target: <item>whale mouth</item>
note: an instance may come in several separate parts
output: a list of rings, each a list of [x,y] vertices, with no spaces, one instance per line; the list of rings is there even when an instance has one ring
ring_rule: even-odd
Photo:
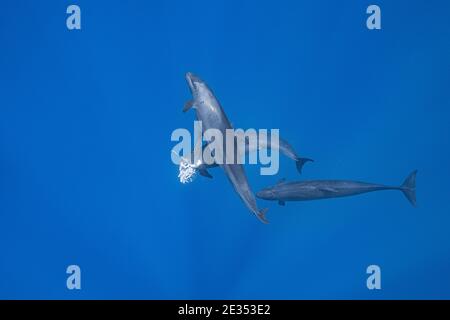
[[[191,90],[192,92],[193,88],[193,82],[191,78],[192,74],[189,72],[187,72],[185,77],[189,87]]]
[[[186,75],[186,80],[191,91],[191,93],[193,93],[198,90],[198,84],[202,82],[201,81],[200,78],[199,78],[192,73],[191,72],[187,72]]]

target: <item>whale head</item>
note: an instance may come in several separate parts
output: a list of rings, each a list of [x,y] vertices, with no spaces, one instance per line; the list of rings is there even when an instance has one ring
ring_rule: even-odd
[[[197,76],[190,72],[186,72],[186,80],[193,96],[196,97],[204,95],[211,96],[212,94],[206,83]]]
[[[260,191],[256,193],[256,196],[261,199],[270,200],[276,200],[277,198],[277,197],[272,187],[267,187],[269,188],[265,188]]]

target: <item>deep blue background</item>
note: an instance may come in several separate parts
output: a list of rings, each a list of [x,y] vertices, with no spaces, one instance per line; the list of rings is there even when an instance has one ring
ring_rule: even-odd
[[[369,31],[365,26],[367,1],[86,1],[10,1],[1,1],[0,18],[0,298],[376,298],[450,298],[450,138],[450,3],[446,1],[375,1],[382,9],[382,31]],[[192,184],[182,185],[177,181],[178,168],[170,162],[171,131],[180,127],[192,128],[193,113],[183,114],[181,108],[190,95],[183,76],[186,71],[195,72],[207,81],[214,90],[235,127],[280,128],[282,134],[301,154],[317,160],[306,166],[302,177],[297,174],[293,162],[283,157],[279,176],[259,176],[259,167],[247,166],[247,174],[255,191],[280,179],[350,179],[399,185],[410,171],[417,168],[418,209],[413,208],[399,192],[381,192],[349,198],[288,204],[285,208],[259,199],[259,207],[269,206],[270,225],[263,225],[244,207],[219,168],[212,171],[213,181],[198,177]],[[76,263],[82,268],[82,291],[67,291],[65,267]],[[366,266],[377,263],[382,269],[382,291],[369,291],[366,287]],[[66,7],[74,2],[82,9],[82,31],[66,30]]]

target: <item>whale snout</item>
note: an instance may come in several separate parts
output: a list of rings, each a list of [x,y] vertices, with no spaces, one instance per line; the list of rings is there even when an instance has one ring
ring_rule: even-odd
[[[185,77],[189,87],[192,93],[194,90],[194,85],[192,79],[192,73],[188,72],[187,72]]]
[[[185,76],[187,81],[191,81],[192,77],[194,76],[191,72],[187,72]]]
[[[187,72],[185,77],[191,91],[192,92],[194,92],[198,90],[199,89],[199,85],[204,82],[199,78],[199,77],[190,72]]]
[[[195,75],[191,72],[187,72],[186,74],[186,78],[189,79],[191,79],[193,81],[197,81],[197,82],[201,81],[199,77]]]

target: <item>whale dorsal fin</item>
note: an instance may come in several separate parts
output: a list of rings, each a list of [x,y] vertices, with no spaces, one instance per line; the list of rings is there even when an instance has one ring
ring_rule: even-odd
[[[279,180],[276,185],[280,185],[286,183],[286,178],[283,178]]]

